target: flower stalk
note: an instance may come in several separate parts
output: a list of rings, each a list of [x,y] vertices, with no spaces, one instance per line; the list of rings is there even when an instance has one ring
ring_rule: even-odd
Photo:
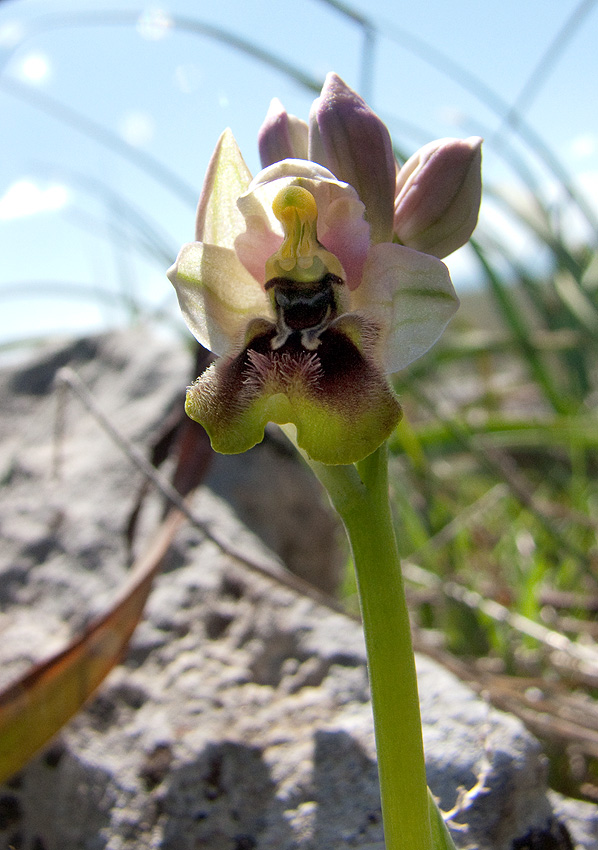
[[[437,811],[431,810],[426,778],[417,682],[408,615],[397,545],[388,496],[387,449],[385,444],[353,467],[333,467],[310,463],[311,467],[326,489],[345,526],[351,545],[357,580],[366,646],[373,713],[386,850],[436,850],[454,847],[447,831],[432,827],[441,816]]]

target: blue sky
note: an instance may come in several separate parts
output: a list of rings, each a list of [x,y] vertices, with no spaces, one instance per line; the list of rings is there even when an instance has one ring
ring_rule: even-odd
[[[398,146],[408,154],[434,137],[479,135],[486,138],[484,165],[487,182],[516,190],[514,175],[504,156],[506,142],[528,162],[547,198],[551,197],[553,178],[505,123],[505,111],[520,100],[525,120],[590,195],[598,188],[598,133],[597,84],[598,2],[571,0],[451,0],[422,0],[416,4],[383,0],[351,0],[352,8],[370,17],[376,26],[371,62],[364,62],[362,26],[320,0],[173,0],[164,4],[59,0],[1,0],[0,5],[0,99],[3,131],[0,144],[0,343],[35,334],[90,331],[126,321],[135,302],[172,309],[174,303],[164,271],[180,244],[192,238],[195,204],[211,151],[223,127],[232,127],[252,171],[259,169],[255,137],[272,97],[277,96],[291,112],[306,117],[314,95],[281,71],[206,34],[209,26],[278,57],[316,81],[332,69],[365,95],[388,123]],[[449,263],[458,289],[476,283],[464,248]],[[526,89],[554,40],[561,33],[569,34],[536,85]],[[488,204],[484,219],[491,223],[496,214]]]

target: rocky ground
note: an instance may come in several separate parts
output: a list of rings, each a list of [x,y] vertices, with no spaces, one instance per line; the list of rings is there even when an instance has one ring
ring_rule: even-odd
[[[309,477],[294,459],[269,442],[240,458],[216,461],[192,508],[217,536],[263,569],[254,571],[188,524],[178,533],[123,663],[113,671],[92,700],[41,754],[0,790],[0,846],[17,850],[252,850],[380,850],[382,837],[372,726],[362,637],[359,624],[277,580],[284,571],[280,558],[329,591],[340,574],[336,526]],[[57,396],[52,377],[64,364],[74,367],[112,423],[139,447],[146,447],[190,378],[191,360],[180,347],[139,330],[58,344],[0,372],[0,635],[0,679],[3,686],[62,645],[111,602],[127,574],[128,553],[123,531],[143,480],[140,472],[74,397],[59,402],[64,426],[58,454],[54,437]],[[494,710],[435,662],[421,655],[418,665],[429,783],[445,810],[454,806],[459,787],[472,788],[483,773],[486,785],[454,820],[463,826],[453,831],[457,846],[494,850],[552,850],[598,847],[598,813],[595,807],[557,797],[546,790],[546,763],[538,744],[517,719]],[[154,496],[144,508],[136,549],[142,552],[160,519],[162,503]]]

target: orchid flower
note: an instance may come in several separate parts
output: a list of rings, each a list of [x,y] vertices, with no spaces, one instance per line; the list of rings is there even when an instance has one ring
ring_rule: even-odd
[[[294,425],[298,445],[314,460],[329,464],[349,464],[368,456],[391,434],[402,414],[388,377],[425,353],[438,338],[459,304],[446,267],[437,258],[392,241],[395,216],[396,169],[387,128],[359,97],[333,74],[313,107],[310,127],[289,115],[275,101],[259,138],[265,167],[253,180],[230,130],[221,136],[209,166],[199,205],[195,242],[185,245],[168,274],[175,287],[184,318],[197,340],[220,358],[188,389],[186,411],[206,428],[215,451],[241,453],[262,440],[266,422]]]

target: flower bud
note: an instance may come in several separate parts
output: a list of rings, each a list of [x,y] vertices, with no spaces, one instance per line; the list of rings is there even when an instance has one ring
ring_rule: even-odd
[[[372,242],[390,241],[392,236],[393,202],[395,191],[396,167],[389,132],[385,125],[358,94],[353,91],[335,74],[328,74],[320,97],[314,101],[310,117],[309,134],[309,158],[329,169],[338,179],[348,183],[354,187],[366,208],[365,216],[371,227]]]
[[[269,110],[258,134],[258,145],[261,162],[263,168],[285,159],[307,159],[308,137],[308,128],[305,122],[294,116],[288,114],[279,100],[275,98],[271,102]]]
[[[394,221],[394,232],[401,244],[442,259],[466,243],[469,239],[477,222],[481,197],[481,138],[471,137],[465,140],[453,139],[443,139],[432,142],[420,149],[403,166],[397,175]]]

